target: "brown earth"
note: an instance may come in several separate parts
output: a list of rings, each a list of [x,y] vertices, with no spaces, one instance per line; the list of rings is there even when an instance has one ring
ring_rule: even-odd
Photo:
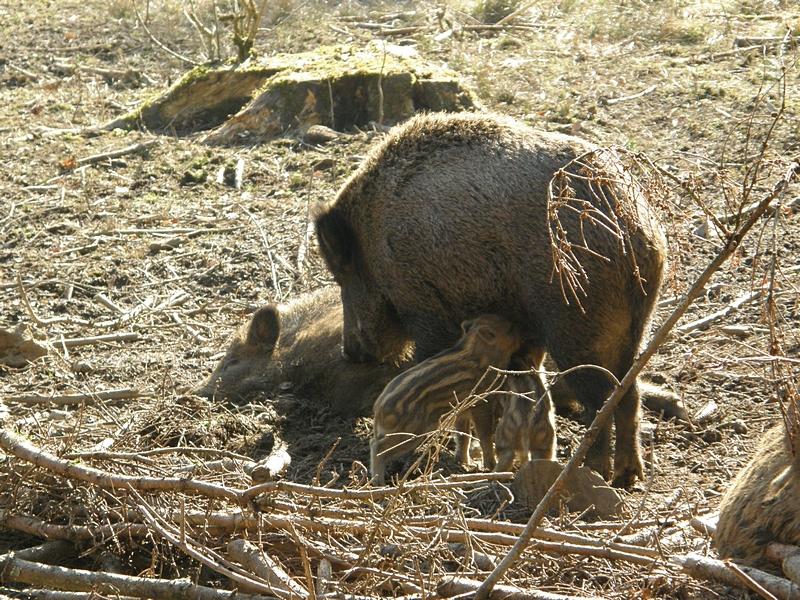
[[[52,344],[49,354],[23,369],[0,366],[0,395],[8,411],[3,424],[54,455],[93,451],[136,453],[164,447],[193,446],[235,452],[257,460],[269,454],[277,438],[287,443],[293,461],[284,478],[302,483],[355,482],[354,460],[367,464],[370,419],[344,420],[333,415],[323,398],[257,397],[245,405],[209,402],[188,394],[211,370],[232,332],[255,307],[332,283],[312,239],[306,253],[309,205],[332,197],[381,133],[352,131],[321,147],[286,137],[254,147],[208,148],[194,139],[145,132],[93,134],[92,130],[160,92],[189,68],[152,44],[125,1],[26,3],[13,0],[0,8],[0,329],[11,329],[23,321]],[[462,27],[478,24],[468,4],[445,4],[443,36],[433,3],[281,4],[268,13],[255,45],[259,53],[309,51],[321,44],[365,45],[379,34],[358,23],[431,28],[405,34],[423,58],[458,71],[486,108],[515,116],[536,127],[574,133],[597,143],[646,152],[670,173],[695,176],[703,205],[718,218],[728,217],[741,202],[742,182],[776,114],[782,115],[770,138],[763,172],[747,204],[761,198],[781,175],[779,159],[800,155],[800,83],[794,47],[748,45],[748,38],[781,37],[800,17],[792,2],[547,2],[536,3],[513,22],[532,26],[504,31],[466,31]],[[793,373],[774,371],[768,358],[773,347],[763,302],[756,299],[700,331],[672,334],[646,369],[681,396],[693,416],[709,414],[689,428],[644,415],[643,442],[648,449],[646,479],[625,495],[626,520],[644,503],[637,521],[668,517],[678,524],[661,537],[666,553],[709,550],[709,541],[686,525],[691,516],[713,511],[734,474],[746,463],[761,433],[780,418],[774,379]],[[774,257],[778,351],[789,358],[798,356],[800,243],[797,185],[783,197],[778,219],[765,218],[680,323],[705,317],[769,282]],[[649,570],[608,559],[533,553],[512,575],[516,585],[607,597],[739,597],[739,591],[693,580],[661,561]],[[31,515],[53,523],[99,522],[126,504],[107,493],[61,485],[6,455],[2,462],[2,515]],[[667,218],[672,240],[671,271],[654,324],[659,325],[672,309],[669,299],[686,288],[714,256],[721,243],[697,203],[673,193]],[[100,547],[111,551],[128,572],[197,577],[224,585],[166,543],[95,540],[94,552],[71,564],[91,567]],[[175,4],[149,3],[152,34],[186,56],[201,61],[201,43]],[[449,515],[454,505],[466,515],[521,520],[528,512],[504,505],[494,483],[459,499],[445,494],[428,512]],[[138,388],[145,397],[83,405],[22,404],[12,396],[91,393],[122,388]],[[159,143],[143,152],[76,169],[74,160],[153,139]],[[116,333],[137,331],[140,340],[64,348],[58,340]],[[564,462],[580,441],[581,425],[559,419],[558,459]],[[0,535],[3,551],[40,544],[40,538],[6,529]],[[133,458],[85,459],[87,465],[122,472],[138,472]],[[223,166],[228,172],[244,160],[243,189],[214,181]],[[377,582],[357,578],[356,594],[378,595]],[[163,476],[185,463],[175,457],[150,470]],[[144,73],[128,84],[100,69]],[[428,582],[448,570],[430,554]],[[577,515],[562,514],[550,523],[567,530]],[[286,565],[302,580],[303,563],[287,554]],[[17,284],[18,276],[40,325],[35,325]],[[241,473],[222,477],[229,485],[248,486]],[[448,456],[439,466],[445,474],[460,471]],[[366,566],[381,567],[381,556],[367,553]],[[786,88],[776,85],[782,62],[786,67]],[[136,308],[131,319],[102,327]],[[101,303],[100,293],[120,310]],[[288,542],[275,539],[276,553]]]

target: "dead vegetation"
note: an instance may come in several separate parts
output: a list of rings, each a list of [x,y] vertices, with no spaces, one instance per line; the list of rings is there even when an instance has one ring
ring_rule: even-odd
[[[398,488],[366,487],[369,420],[341,420],[321,398],[294,398],[290,385],[276,398],[257,397],[242,405],[212,402],[188,395],[224,350],[227,337],[254,307],[330,283],[308,231],[308,208],[314,201],[329,198],[379,134],[354,131],[319,146],[290,138],[238,149],[201,147],[191,138],[99,132],[96,127],[126,112],[182,75],[184,65],[155,47],[126,3],[100,5],[63,0],[51,5],[0,7],[0,27],[15,41],[0,50],[0,143],[0,328],[27,325],[46,354],[25,367],[0,366],[2,446],[3,593],[44,597],[49,588],[103,596],[218,598],[232,594],[277,597],[447,597],[473,593],[517,540],[531,511],[510,503],[509,476],[462,472],[442,448],[439,465]],[[747,1],[728,4],[544,2],[521,11],[488,7],[484,24],[469,6],[297,3],[255,36],[259,51],[311,51],[321,42],[365,46],[373,37],[406,38],[424,56],[459,72],[485,105],[538,126],[577,134],[604,145],[624,144],[627,153],[647,152],[674,193],[663,207],[671,236],[671,277],[662,294],[656,327],[679,305],[688,307],[685,317],[652,357],[648,370],[681,394],[693,419],[689,427],[647,416],[643,428],[649,449],[646,481],[626,496],[622,519],[588,524],[562,506],[549,516],[495,590],[531,599],[538,589],[565,596],[740,597],[730,586],[759,577],[747,574],[703,584],[697,559],[669,560],[695,551],[714,557],[709,536],[695,519],[712,513],[733,475],[746,463],[761,433],[786,413],[780,401],[797,379],[798,187],[777,187],[800,152],[796,63],[786,32],[800,17],[789,3]],[[204,43],[183,14],[164,3],[136,3],[153,36],[200,63]],[[750,219],[754,228],[690,306],[682,300],[689,286]],[[559,420],[559,460],[572,457],[585,431],[574,422]]]

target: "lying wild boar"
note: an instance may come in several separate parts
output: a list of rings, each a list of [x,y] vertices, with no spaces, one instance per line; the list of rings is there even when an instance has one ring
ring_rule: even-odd
[[[338,287],[331,286],[304,294],[290,303],[278,306],[271,304],[259,309],[236,333],[225,355],[202,385],[194,392],[202,396],[242,400],[252,393],[259,392],[274,393],[284,382],[292,382],[294,391],[305,395],[325,397],[341,414],[353,416],[370,416],[375,400],[388,382],[415,363],[408,352],[387,363],[356,363],[343,360],[341,353],[342,327],[341,293]],[[640,380],[639,385],[643,403],[654,412],[664,409],[666,417],[688,420],[680,398],[673,393]],[[560,378],[550,391],[553,404],[567,415],[581,408],[574,405],[574,395]]]
[[[582,200],[605,218],[616,219],[612,211],[625,199],[636,226],[624,212],[619,221],[626,238],[624,243],[597,219],[585,219],[579,211],[562,210],[559,214],[564,230],[572,233],[575,252],[586,275],[579,305],[553,276],[553,253],[548,218],[548,186],[555,172],[593,148],[586,141],[559,134],[533,130],[509,119],[486,114],[435,114],[416,116],[388,136],[346,182],[333,202],[317,209],[315,219],[320,252],[341,289],[343,305],[343,354],[354,363],[389,359],[413,340],[416,359],[421,361],[456,343],[460,322],[493,312],[509,319],[521,330],[528,352],[542,354],[546,351],[562,371],[583,364],[601,365],[621,379],[633,363],[645,335],[664,273],[666,246],[662,230],[639,187],[591,183],[572,166],[574,202]],[[627,487],[643,474],[639,437],[639,389],[634,383],[615,410],[616,444],[613,484]],[[579,401],[592,413],[598,411],[614,386],[606,375],[592,368],[570,372],[566,382]],[[610,420],[597,438],[585,462],[608,479],[612,474]],[[608,182],[623,170],[612,154],[606,153]]]
[[[501,395],[499,401],[502,411],[502,417],[495,432],[495,442],[497,457],[496,471],[508,471],[512,467],[515,456],[523,463],[532,459],[556,460],[556,431],[555,416],[549,391],[546,391],[538,374],[532,373],[520,375],[508,375],[503,388],[509,392]],[[510,371],[527,371],[531,367],[517,357],[513,357],[509,366]]]
[[[334,409],[345,415],[369,415],[375,400],[387,383],[413,364],[409,353],[396,355],[384,364],[356,364],[343,360],[341,350],[342,318],[340,292],[334,285],[301,295],[298,299],[283,305],[270,304],[257,310],[249,321],[243,325],[235,335],[223,358],[196,393],[202,396],[239,400],[256,391],[275,392],[284,382],[290,382],[294,392],[326,398]]]
[[[380,486],[384,483],[386,460],[416,448],[423,440],[423,435],[438,428],[442,417],[472,393],[485,393],[497,378],[491,373],[486,373],[489,366],[505,368],[513,354],[520,348],[521,338],[509,321],[496,315],[484,315],[462,324],[464,335],[454,347],[425,360],[392,380],[375,402],[370,471]],[[494,400],[491,396],[459,414],[455,424],[455,430],[469,435],[473,421],[482,450],[484,466],[491,469],[494,465]],[[456,459],[466,464],[470,461],[468,436],[456,435]]]
[[[785,427],[783,422],[765,433],[752,460],[735,478],[720,504],[718,525],[714,538],[720,557],[741,559],[756,567],[770,567],[765,555],[767,544],[772,541],[800,546],[800,434],[794,435],[794,447]]]

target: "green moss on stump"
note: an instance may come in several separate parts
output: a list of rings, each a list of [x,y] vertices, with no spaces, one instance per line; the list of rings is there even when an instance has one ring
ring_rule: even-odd
[[[363,49],[346,46],[323,47],[312,53],[279,55],[214,70],[207,67],[198,67],[189,72],[167,92],[124,117],[106,125],[109,129],[142,126],[148,129],[182,134],[218,127],[206,139],[211,144],[253,143],[289,132],[303,132],[311,125],[322,124],[344,132],[379,120],[380,102],[379,80],[383,93],[383,125],[393,125],[408,118],[417,110],[458,111],[472,109],[476,103],[473,94],[461,86],[456,73],[424,62],[405,47],[375,44]]]

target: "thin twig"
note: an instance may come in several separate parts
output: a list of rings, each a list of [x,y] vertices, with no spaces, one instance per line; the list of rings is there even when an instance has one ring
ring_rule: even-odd
[[[137,477],[112,474],[97,469],[76,464],[70,461],[63,460],[41,450],[26,440],[7,430],[0,430],[0,447],[9,454],[55,473],[71,479],[81,480],[107,490],[132,487],[139,490],[157,490],[179,492],[191,492],[217,498],[224,498],[238,503],[242,501],[241,491],[211,483],[180,478]]]
[[[252,220],[259,232],[266,250],[270,263],[270,267],[273,286],[276,301],[281,302],[283,298],[281,290],[278,282],[276,269],[272,251],[267,237],[254,215],[240,204],[238,205],[244,213]]]
[[[172,56],[186,63],[196,67],[203,64],[185,57],[177,53],[169,48],[157,39],[150,31],[145,22],[141,17],[136,6],[135,0],[131,0],[132,6],[136,15],[137,19],[144,30],[153,42],[162,49]]]
[[[139,152],[150,148],[160,143],[160,140],[150,140],[139,143],[123,148],[119,150],[111,151],[78,159],[77,162],[78,165],[84,165],[93,164]]]
[[[46,395],[30,395],[10,396],[3,398],[9,402],[15,402],[27,404],[32,404],[51,403],[61,405],[86,403],[90,404],[98,400],[116,400],[146,397],[150,394],[144,394],[136,389],[120,389],[116,390],[99,391],[95,393],[88,394]],[[57,346],[62,344],[58,341]]]

